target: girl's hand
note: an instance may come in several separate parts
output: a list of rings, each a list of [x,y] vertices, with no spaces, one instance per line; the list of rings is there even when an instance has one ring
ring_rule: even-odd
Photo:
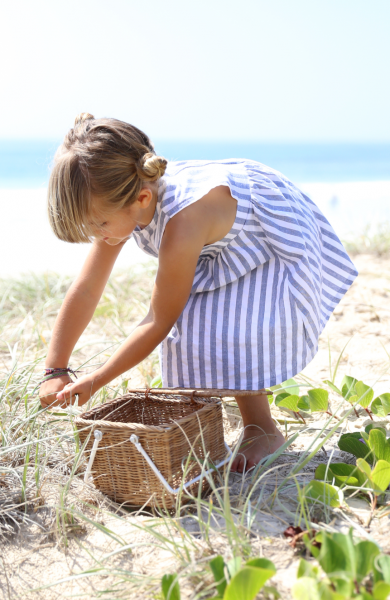
[[[46,408],[52,406],[57,406],[61,403],[57,401],[57,394],[64,389],[64,386],[70,383],[72,383],[72,379],[67,375],[63,375],[63,376],[52,379],[46,381],[40,385],[39,394],[40,399],[42,408]]]
[[[56,397],[57,403],[63,406],[76,404],[76,395],[78,395],[78,405],[80,406],[86,403],[101,386],[97,381],[96,373],[92,373],[79,378],[74,382],[67,383],[63,389],[57,393]]]

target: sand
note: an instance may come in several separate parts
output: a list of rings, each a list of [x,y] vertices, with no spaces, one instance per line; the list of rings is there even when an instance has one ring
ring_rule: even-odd
[[[52,479],[46,481],[42,490],[43,505],[32,506],[28,512],[29,522],[22,523],[19,531],[0,545],[0,598],[32,597],[48,600],[67,597],[98,598],[155,598],[159,586],[148,587],[149,578],[175,571],[180,563],[179,557],[175,557],[168,543],[158,543],[154,534],[139,528],[149,523],[149,516],[125,514],[118,518],[117,507],[77,478],[72,483],[68,502],[110,530],[110,535],[78,518],[72,529],[67,529],[67,542],[58,532],[56,508],[60,502],[59,487],[67,481],[66,474],[53,471]],[[329,376],[329,346],[333,369],[342,349],[348,343],[339,367],[336,383],[347,373],[373,385],[376,393],[390,391],[389,358],[386,349],[390,353],[390,260],[361,255],[354,259],[359,272],[359,277],[334,313],[321,336],[318,355],[302,373],[318,385]],[[284,599],[290,597],[289,590],[295,578],[299,555],[284,538],[283,531],[293,521],[279,505],[273,505],[269,499],[256,519],[251,530],[252,552],[262,554],[275,562],[278,572],[273,581]],[[388,516],[370,521],[369,505],[361,500],[351,500],[349,513],[332,515],[332,526],[345,530],[351,520],[364,536],[372,536],[386,551],[390,551],[389,524]],[[288,454],[278,459],[279,469],[264,479],[265,497],[271,498],[276,480],[280,481],[311,442],[317,431],[327,421],[322,415],[307,418],[307,427],[290,424],[288,433],[301,432]],[[190,533],[190,563],[194,566],[197,560],[219,552],[228,557],[229,550],[225,537],[218,530],[218,524],[223,530],[224,522],[215,523],[215,530],[209,541],[202,539],[196,519],[188,515],[179,524]],[[338,451],[336,434],[325,444],[324,448],[304,469],[300,484],[312,479],[315,467],[333,454],[333,460],[352,461],[352,457]],[[249,485],[248,480],[238,475],[231,475],[229,484],[232,501],[239,501],[240,492]],[[226,438],[232,443],[239,434],[239,420],[233,415],[225,415]],[[362,411],[359,417],[348,418],[347,431],[357,431],[369,422],[368,415]],[[94,573],[35,592],[29,590],[63,580],[87,569],[97,569]],[[182,598],[193,598],[196,579],[191,586],[188,582],[183,586]],[[132,548],[107,558],[110,553],[120,548],[119,537]],[[294,511],[294,504],[289,497],[282,497],[284,508]],[[133,588],[132,581],[145,581],[145,590]],[[331,394],[332,409],[337,410],[340,404],[336,396]],[[127,570],[126,580],[118,585],[121,575],[122,569]],[[286,414],[273,409],[274,417],[284,418]],[[176,533],[176,544],[183,544],[180,534]],[[345,404],[338,409],[340,414],[349,407]],[[112,590],[101,597],[98,590]],[[163,533],[164,524],[156,525]],[[87,509],[83,502],[94,505]]]

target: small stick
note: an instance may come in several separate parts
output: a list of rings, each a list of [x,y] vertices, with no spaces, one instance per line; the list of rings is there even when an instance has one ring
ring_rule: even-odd
[[[334,418],[339,421],[340,419],[335,415],[329,411],[325,411],[328,415],[333,417]]]
[[[302,415],[300,413],[293,411],[293,413],[299,420],[300,418],[305,425],[306,423],[306,422]]]
[[[367,413],[369,416],[372,421],[373,419],[372,415],[368,408],[364,408],[364,409]]]

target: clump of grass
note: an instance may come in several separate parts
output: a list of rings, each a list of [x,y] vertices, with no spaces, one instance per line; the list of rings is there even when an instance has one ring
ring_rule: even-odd
[[[27,361],[31,364],[37,361],[39,369],[46,354],[54,321],[67,290],[72,282],[72,278],[51,273],[39,276],[32,274],[21,278],[9,279],[0,279],[0,327],[2,334],[0,341],[0,367],[9,367],[11,359],[10,348],[17,349],[19,363]],[[71,359],[74,368],[86,363],[93,370],[99,363],[90,359],[98,354],[98,361],[104,361],[110,353],[114,345],[121,343],[131,330],[147,313],[156,267],[153,262],[125,272],[118,272],[110,278],[95,313],[94,317],[77,344]],[[157,354],[155,353],[142,364],[140,377],[150,381],[157,373]]]
[[[348,252],[352,254],[361,254],[365,253],[374,254],[380,256],[386,256],[390,255],[390,222],[384,222],[375,226],[369,225],[365,228],[363,232],[357,235],[352,239],[346,239],[344,243]]]
[[[21,278],[0,280],[0,327],[2,334],[0,341],[0,428],[1,440],[0,463],[0,535],[15,530],[26,517],[27,507],[32,503],[39,504],[44,486],[59,477],[59,481],[71,480],[73,467],[81,450],[75,439],[70,410],[41,411],[38,396],[33,393],[40,378],[54,320],[72,279],[50,273],[41,276],[31,275]],[[83,364],[83,369],[94,369],[126,336],[123,323],[128,331],[145,315],[155,273],[155,266],[151,264],[128,273],[116,273],[110,280],[96,311],[95,317],[80,340],[72,359],[72,365],[76,368]],[[147,383],[157,374],[157,356],[153,353],[135,373],[135,379]],[[105,388],[92,400],[92,405],[105,401],[108,395],[115,396],[126,388],[127,380],[122,378],[109,389]]]

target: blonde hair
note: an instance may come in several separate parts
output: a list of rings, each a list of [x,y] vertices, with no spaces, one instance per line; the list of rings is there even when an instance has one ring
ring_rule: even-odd
[[[168,160],[155,154],[153,145],[147,135],[137,128],[120,120],[105,118],[96,120],[90,113],[82,113],[76,117],[74,126],[68,133],[56,153],[48,187],[48,212],[50,224],[55,234],[59,239],[73,243],[81,243],[90,242],[93,235],[90,224],[92,205],[92,197],[102,199],[107,210],[116,210],[131,204],[136,200],[145,182],[155,182],[164,174]]]

